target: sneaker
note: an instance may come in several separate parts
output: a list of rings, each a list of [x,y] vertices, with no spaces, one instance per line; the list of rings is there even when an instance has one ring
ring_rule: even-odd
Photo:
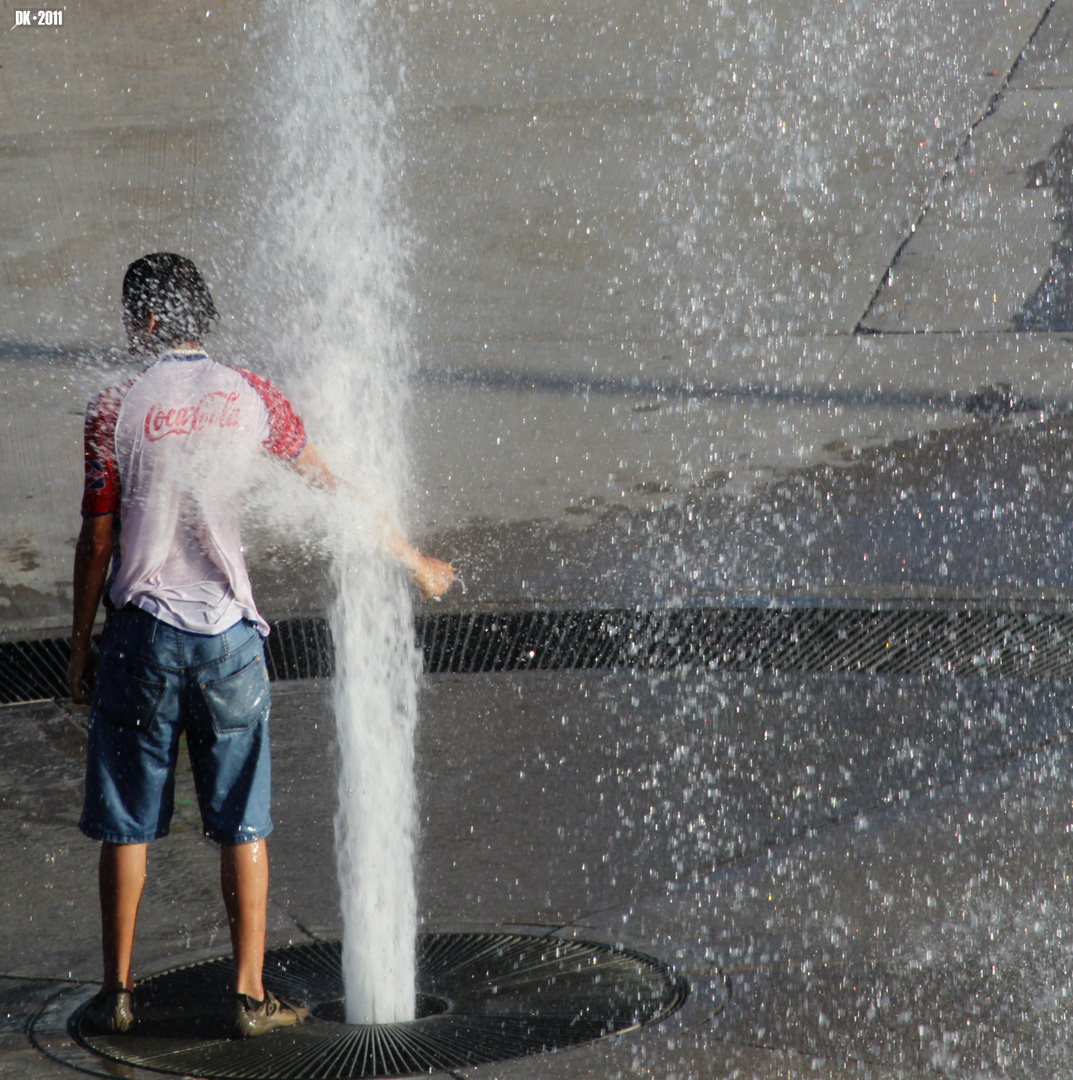
[[[258,1037],[278,1028],[290,1027],[304,1020],[309,1014],[309,1007],[280,999],[266,989],[266,998],[261,1001],[244,994],[236,994],[235,1011],[231,1035],[236,1038]]]
[[[84,1007],[83,1022],[94,1033],[100,1035],[126,1033],[133,1024],[131,990],[119,987],[108,991],[103,989]]]

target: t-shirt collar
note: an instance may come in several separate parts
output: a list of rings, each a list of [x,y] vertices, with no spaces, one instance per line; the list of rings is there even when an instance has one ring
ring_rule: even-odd
[[[207,354],[202,348],[169,348],[160,354],[158,359],[170,358],[180,360],[191,360],[207,358]]]

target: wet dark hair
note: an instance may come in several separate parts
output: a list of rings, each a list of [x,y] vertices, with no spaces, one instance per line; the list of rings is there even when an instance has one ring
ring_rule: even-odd
[[[142,328],[148,323],[150,314],[155,315],[157,322],[152,336],[166,347],[189,340],[199,343],[218,315],[207,285],[192,261],[175,253],[159,252],[144,255],[129,266],[124,277],[122,289],[123,307],[130,324]]]

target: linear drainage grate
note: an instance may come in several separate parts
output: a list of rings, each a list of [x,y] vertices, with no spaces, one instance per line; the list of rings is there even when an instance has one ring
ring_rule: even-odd
[[[1024,678],[1073,679],[1073,614],[998,611],[980,608],[937,610],[860,607],[708,607],[648,608],[642,607],[576,611],[464,612],[426,616],[417,623],[426,673],[469,673],[526,670],[701,667],[738,671],[784,671],[838,673],[982,675]]]
[[[308,618],[284,620],[271,624],[271,631],[265,642],[266,666],[271,680],[280,681],[318,677],[330,677],[334,672],[334,645],[329,627],[325,618]]]
[[[70,656],[70,640],[64,639],[23,640],[0,643],[0,704],[67,696],[66,671]]]
[[[70,1018],[70,1031],[84,1047],[112,1061],[167,1073],[224,1080],[332,1080],[402,1076],[458,1069],[559,1049],[664,1019],[684,1004],[689,988],[658,961],[639,953],[600,944],[500,933],[420,935],[418,942],[417,986],[420,1017],[405,1023],[349,1025],[341,1021],[343,989],[339,943],[304,944],[270,951],[265,957],[264,981],[276,994],[310,1003],[311,1017],[297,1027],[249,1041],[228,1041],[225,1028],[232,1004],[232,960],[220,959],[180,968],[142,981],[135,990],[135,1027],[122,1036],[100,1036],[83,1031],[81,1009]]]
[[[652,608],[641,606],[604,609],[452,612],[419,617],[415,629],[426,672],[460,674],[528,670],[701,667],[735,671],[784,671],[834,673],[979,675],[992,677],[1073,679],[1073,613],[1006,611],[975,607],[946,610],[882,607],[765,607],[747,606]],[[69,653],[68,639],[0,642],[0,704],[66,696],[65,674]],[[265,645],[269,677],[276,681],[330,676],[334,669],[334,647],[326,619],[311,617],[277,621]]]

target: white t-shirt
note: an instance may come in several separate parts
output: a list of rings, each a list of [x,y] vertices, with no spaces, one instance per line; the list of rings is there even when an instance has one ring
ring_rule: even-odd
[[[106,595],[117,609],[131,603],[169,624],[195,633],[218,634],[245,617],[256,622],[264,635],[269,629],[255,607],[241,546],[241,502],[251,460],[265,452],[292,460],[306,444],[303,425],[281,393],[270,382],[244,370],[217,363],[200,350],[169,350],[134,380],[103,392],[90,402],[86,416],[86,477],[82,515],[116,513],[118,542]]]

